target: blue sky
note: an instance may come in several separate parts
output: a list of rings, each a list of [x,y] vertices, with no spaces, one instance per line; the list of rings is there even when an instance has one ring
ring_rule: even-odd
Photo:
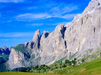
[[[12,46],[16,46],[18,44],[27,42],[31,40],[32,40],[34,33],[38,28],[41,32],[41,33],[45,30],[51,32],[53,31],[58,24],[65,24],[72,21],[75,15],[76,16],[77,14],[81,14],[87,6],[88,4],[91,0],[0,0],[0,47],[4,46],[5,44],[8,47]]]

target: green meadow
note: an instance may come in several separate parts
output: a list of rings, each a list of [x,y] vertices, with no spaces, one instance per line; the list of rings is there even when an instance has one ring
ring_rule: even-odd
[[[80,65],[76,65],[75,67],[72,66],[60,69],[52,71],[50,71],[47,73],[35,73],[21,72],[4,72],[0,73],[0,75],[101,75],[101,59],[97,59],[99,60],[95,60],[88,62],[85,63]]]

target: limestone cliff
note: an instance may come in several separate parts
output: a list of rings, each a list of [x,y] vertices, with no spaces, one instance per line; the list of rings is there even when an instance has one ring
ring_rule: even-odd
[[[81,50],[83,56],[83,53],[85,53],[85,51],[89,49],[93,49],[93,50],[100,46],[101,46],[101,0],[92,0],[89,4],[88,6],[83,13],[84,14],[81,14],[77,15],[74,19],[70,24],[66,24],[66,29],[67,27],[65,34],[65,39],[67,43],[67,49],[70,51],[68,52],[74,53],[79,51],[80,52]]]
[[[34,35],[33,40],[29,42],[26,42],[23,46],[23,47],[14,48],[11,52],[8,63],[11,66],[8,66],[12,69],[19,67],[23,67],[27,66],[45,64],[49,65],[53,63],[62,58],[67,57],[69,59],[71,55],[77,53],[76,57],[80,59],[84,57],[83,56],[88,49],[93,49],[93,51],[98,47],[100,47],[101,45],[101,0],[92,0],[82,14],[77,15],[72,22],[65,25],[65,26],[62,24],[58,25],[55,30],[51,33],[47,32],[49,31],[44,31],[42,35],[41,35],[39,30],[36,31]]]

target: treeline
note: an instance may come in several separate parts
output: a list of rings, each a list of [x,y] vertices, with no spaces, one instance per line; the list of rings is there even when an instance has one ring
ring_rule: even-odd
[[[74,60],[70,61],[71,60],[65,60],[65,62],[62,62],[62,61],[59,63],[55,63],[49,66],[45,65],[46,64],[42,65],[38,65],[33,67],[28,68],[30,67],[24,68],[17,68],[11,71],[22,72],[27,72],[40,73],[44,73],[58,69],[64,68],[70,66],[71,66],[75,67],[78,61],[75,57]],[[84,59],[82,59],[81,62],[84,63]]]
[[[62,61],[59,63],[55,63],[49,66],[45,65],[46,64],[42,65],[38,65],[29,69],[28,72],[40,73],[44,73],[58,69],[64,68],[70,66],[76,67],[75,66],[77,63],[77,59],[75,57],[74,60],[70,61],[69,60],[65,60],[65,62],[62,62]]]

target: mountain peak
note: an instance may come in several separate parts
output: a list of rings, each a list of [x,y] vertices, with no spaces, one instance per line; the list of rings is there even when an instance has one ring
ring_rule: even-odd
[[[83,14],[87,13],[92,12],[95,10],[101,10],[101,0],[92,0],[89,4],[88,6],[85,10]]]
[[[33,40],[25,44],[27,47],[28,45],[28,50],[25,51],[28,51],[30,56],[31,56],[31,60],[28,61],[24,64],[21,62],[26,61],[26,55],[22,53],[20,53],[15,50],[15,52],[14,54],[12,50],[9,59],[9,63],[7,64],[11,65],[10,68],[12,68],[12,65],[17,68],[18,67],[26,66],[26,65],[30,66],[29,63],[31,63],[31,65],[47,64],[53,63],[57,61],[58,60],[63,59],[65,57],[71,60],[74,58],[83,59],[81,58],[86,58],[88,55],[89,54],[93,53],[97,48],[101,46],[101,14],[101,0],[92,0],[89,4],[88,6],[83,13],[79,15],[74,18],[73,22],[70,23],[65,26],[62,24],[58,25],[55,30],[51,33],[44,31],[41,37],[40,32],[38,29],[35,33],[33,37]],[[12,60],[12,57],[14,60],[15,55],[16,54],[17,58],[15,59],[20,60],[16,62],[16,64],[11,64]],[[90,48],[91,50],[91,51],[89,50]],[[18,64],[21,63],[21,65]],[[23,55],[23,60],[22,58]],[[28,59],[30,59],[29,57]],[[32,50],[29,50],[30,49]],[[30,51],[32,52],[29,52]]]
[[[44,31],[42,35],[42,37],[47,38],[50,32],[46,31]]]
[[[33,37],[33,41],[37,40],[40,36],[40,30],[37,30],[34,35]]]
[[[1,47],[6,50],[8,48],[5,46]]]
[[[64,28],[64,24],[61,24],[57,26],[55,30],[56,31],[60,31]]]

